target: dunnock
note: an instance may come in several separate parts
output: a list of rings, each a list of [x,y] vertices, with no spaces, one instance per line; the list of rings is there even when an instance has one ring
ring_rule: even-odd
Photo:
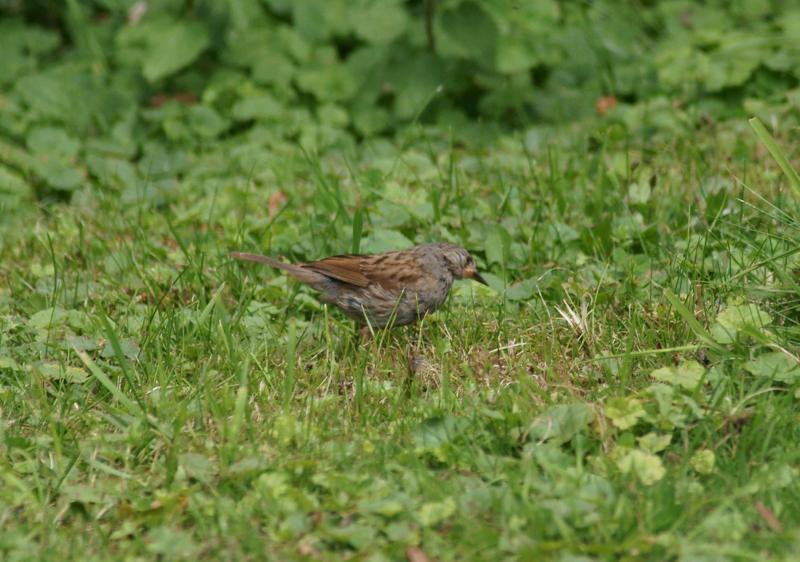
[[[462,247],[447,243],[434,243],[414,247],[408,250],[366,255],[337,255],[313,262],[294,264],[285,263],[270,257],[236,251],[229,255],[233,258],[263,263],[281,269],[320,292],[322,301],[333,304],[355,320],[380,328],[390,324],[397,326],[410,324],[442,306],[455,279],[470,278],[486,285],[470,254]]]

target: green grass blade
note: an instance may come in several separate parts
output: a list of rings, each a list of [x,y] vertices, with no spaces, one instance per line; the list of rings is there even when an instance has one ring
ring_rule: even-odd
[[[123,407],[131,415],[142,418],[146,417],[143,411],[137,403],[129,398],[126,394],[122,392],[85,352],[73,347],[75,352],[90,372]]]
[[[684,320],[699,339],[710,348],[719,351],[724,351],[724,348],[713,339],[711,335],[700,323],[686,306],[671,290],[665,289],[664,294],[666,298]]]
[[[772,137],[763,124],[757,117],[753,117],[748,121],[758,137],[765,145],[789,181],[789,185],[796,198],[800,201],[800,176],[796,170],[791,166],[788,159],[773,137]]]

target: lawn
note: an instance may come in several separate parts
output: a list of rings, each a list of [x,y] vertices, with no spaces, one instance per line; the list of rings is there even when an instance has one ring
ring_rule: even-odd
[[[700,561],[800,559],[800,300],[800,205],[795,122],[780,112],[766,129],[740,113],[720,121],[693,119],[659,101],[558,125],[493,126],[478,119],[459,129],[412,118],[392,134],[351,135],[333,104],[287,139],[259,121],[269,104],[260,96],[223,127],[205,108],[226,87],[221,77],[199,99],[152,100],[104,131],[54,121],[17,83],[0,97],[0,558],[7,560],[407,560]],[[385,251],[433,241],[453,241],[469,249],[490,286],[458,281],[444,308],[415,325],[382,332],[364,341],[351,321],[276,269],[230,260],[230,251],[252,251],[299,262],[341,253]],[[150,65],[154,83],[178,70]],[[197,77],[177,76],[188,89]]]

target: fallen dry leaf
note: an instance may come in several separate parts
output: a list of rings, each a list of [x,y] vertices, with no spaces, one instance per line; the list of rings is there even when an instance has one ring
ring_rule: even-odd
[[[268,202],[268,211],[270,216],[274,216],[282,207],[286,202],[288,198],[284,192],[280,191],[276,191],[270,195]]]
[[[609,111],[617,106],[617,98],[614,96],[604,96],[597,99],[596,104],[595,104],[597,113],[602,116],[606,115]]]
[[[433,562],[433,560],[420,548],[416,546],[411,546],[406,551],[406,555],[409,562]]]
[[[759,514],[772,531],[776,533],[782,533],[784,529],[782,524],[770,509],[765,506],[760,500],[757,500],[755,506]]]

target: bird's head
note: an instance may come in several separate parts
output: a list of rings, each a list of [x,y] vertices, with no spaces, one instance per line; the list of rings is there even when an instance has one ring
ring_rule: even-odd
[[[462,247],[450,244],[441,244],[442,254],[447,264],[448,268],[453,274],[454,278],[459,279],[465,278],[474,280],[487,286],[488,284],[478,271],[474,260],[467,250]]]

